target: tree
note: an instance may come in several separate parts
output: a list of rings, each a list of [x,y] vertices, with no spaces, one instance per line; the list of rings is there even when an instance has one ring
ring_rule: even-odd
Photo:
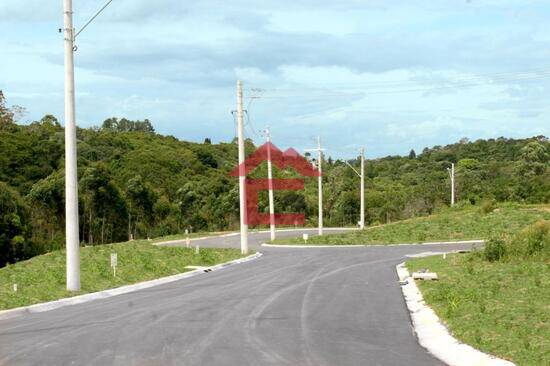
[[[57,247],[54,242],[58,233],[62,235],[65,214],[64,209],[64,171],[58,171],[35,183],[26,197],[32,208],[32,217],[35,227],[33,231],[33,237],[40,240],[52,242],[51,248]]]
[[[154,219],[153,210],[156,200],[155,194],[143,180],[142,176],[138,175],[128,181],[126,189],[126,199],[128,203],[128,235],[129,239],[135,238],[139,234],[148,236],[150,227]]]
[[[11,263],[31,257],[33,255],[38,254],[30,242],[29,232],[30,230],[28,209],[21,198],[18,193],[9,187],[4,183],[0,182],[0,267],[6,266],[6,263]]]
[[[98,243],[102,244],[113,240],[118,241],[122,240],[124,237],[123,233],[126,225],[127,212],[125,203],[117,187],[112,181],[107,167],[102,162],[86,168],[80,181],[80,196],[83,204],[82,211],[82,232],[88,243],[93,245]]]
[[[204,140],[204,144],[206,144],[211,145],[212,143],[210,138],[205,138]]]
[[[410,160],[411,159],[416,159],[416,154],[414,149],[411,149],[408,156]]]
[[[117,132],[131,132],[135,131],[144,132],[155,132],[154,128],[152,124],[148,119],[140,120],[135,121],[124,118],[119,119],[115,117],[112,117],[105,120],[102,125],[101,130],[107,130]]]

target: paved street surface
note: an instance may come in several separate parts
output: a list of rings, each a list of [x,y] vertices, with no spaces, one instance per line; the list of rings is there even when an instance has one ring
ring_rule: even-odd
[[[465,245],[416,246],[298,249],[262,248],[264,256],[256,260],[164,285],[110,298],[0,321],[0,365],[254,365],[332,365],[336,366],[357,365],[442,365],[430,355],[416,341],[396,276],[395,265],[403,260],[406,254],[469,247]]]
[[[233,233],[225,236],[205,238],[199,240],[195,239],[191,240],[192,245],[198,244],[202,247],[240,248],[240,233]],[[270,233],[265,231],[249,230],[249,249],[257,251],[260,250],[261,244],[268,242],[270,239]],[[318,228],[310,228],[306,229],[286,229],[276,232],[276,238],[283,238],[302,237],[303,233],[307,233],[311,237],[316,236],[318,232]],[[351,228],[324,228],[324,234],[331,234],[347,232],[355,229]],[[185,240],[180,240],[176,241],[171,241],[164,245],[171,246],[185,246]]]

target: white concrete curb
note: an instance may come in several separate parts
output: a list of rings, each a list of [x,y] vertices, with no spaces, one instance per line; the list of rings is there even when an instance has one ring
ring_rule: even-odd
[[[281,244],[270,244],[264,243],[260,246],[264,247],[287,248],[338,248],[347,247],[345,248],[354,247],[385,247],[396,246],[419,245],[438,245],[449,244],[447,245],[456,244],[484,244],[484,240],[467,240],[465,241],[459,241],[437,242],[410,243],[396,244],[354,244],[332,245],[303,245]]]
[[[468,345],[461,343],[453,337],[434,312],[430,307],[426,305],[420,292],[415,282],[410,276],[404,262],[396,266],[396,270],[400,280],[403,284],[402,289],[406,304],[409,310],[413,326],[417,336],[420,345],[425,348],[436,357],[450,366],[516,366],[512,362],[506,361],[484,353]]]
[[[211,267],[207,267],[183,273],[152,280],[101,291],[62,299],[49,302],[36,304],[7,310],[0,311],[0,320],[7,319],[23,315],[29,313],[43,312],[71,305],[83,303],[99,299],[107,298],[140,290],[180,280],[186,278],[192,277],[205,272],[206,269],[214,271],[236,264],[250,261],[260,257],[262,253],[258,252],[252,255],[216,265]]]
[[[229,233],[217,235],[189,238],[190,242],[203,240],[235,236],[240,235],[240,232],[233,232]],[[316,228],[291,228],[287,229],[277,229],[276,232],[283,232],[304,231],[308,231],[319,230]],[[177,239],[168,241],[157,242],[151,244],[158,246],[167,245],[177,243],[185,242],[186,238]],[[325,231],[347,231],[360,230],[357,228],[346,227],[342,228],[324,228]],[[258,231],[250,230],[248,234],[261,234],[270,233],[270,230],[262,230]]]

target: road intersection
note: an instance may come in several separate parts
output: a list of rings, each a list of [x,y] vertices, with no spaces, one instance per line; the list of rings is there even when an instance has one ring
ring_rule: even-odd
[[[63,365],[68,364],[105,365],[372,365],[443,365],[417,343],[403,299],[394,266],[403,261],[406,255],[421,252],[470,248],[467,244],[448,245],[417,245],[340,248],[260,248],[264,255],[254,261],[147,289],[41,313],[35,313],[0,321],[0,365]],[[238,246],[238,236],[221,238],[208,238],[192,243],[204,246]],[[258,249],[269,233],[251,235],[251,247]],[[281,235],[301,235],[301,232],[286,232]]]

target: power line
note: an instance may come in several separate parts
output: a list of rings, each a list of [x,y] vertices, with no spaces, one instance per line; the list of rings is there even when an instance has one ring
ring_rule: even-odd
[[[458,89],[478,86],[487,85],[496,85],[495,82],[502,81],[524,81],[544,79],[550,77],[550,70],[547,73],[531,77],[519,77],[512,79],[494,79],[491,83],[483,82],[460,82],[453,85],[448,85],[429,87],[406,89],[383,90],[373,91],[368,90],[362,91],[358,91],[354,93],[322,94],[298,94],[276,95],[263,96],[258,98],[265,99],[292,98],[303,98],[316,99],[323,98],[346,97],[370,95],[407,93],[414,92],[428,92],[449,89]],[[295,89],[296,91],[300,91],[300,89]],[[290,92],[292,89],[288,89]],[[280,89],[279,91],[284,91]]]
[[[95,13],[95,14],[79,31],[75,34],[74,39],[83,31],[84,31],[89,24],[102,12],[113,0],[109,0],[100,10]]]
[[[256,88],[251,90],[274,91],[308,90],[343,89],[352,89],[360,87],[362,88],[386,86],[407,86],[413,82],[419,82],[414,80],[409,80],[409,82],[390,80],[386,80],[384,81],[375,81],[347,83],[335,83],[325,84],[313,87],[295,87],[283,88],[261,89]],[[507,72],[487,74],[483,74],[459,77],[448,81],[452,83],[459,83],[477,81],[485,81],[486,79],[503,80],[511,79],[509,80],[529,78],[536,78],[540,76],[544,76],[550,73],[550,69],[544,68],[518,72]]]

